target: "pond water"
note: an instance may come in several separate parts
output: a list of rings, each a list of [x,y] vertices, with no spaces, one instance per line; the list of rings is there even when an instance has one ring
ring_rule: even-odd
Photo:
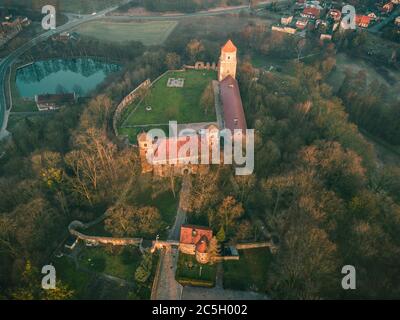
[[[59,59],[40,61],[34,63],[18,69],[16,75],[16,85],[21,97],[26,98],[33,98],[39,94],[70,93],[74,92],[79,96],[89,96],[92,91],[100,84],[101,84],[108,75],[121,69],[119,65],[105,62],[88,58],[80,59]]]

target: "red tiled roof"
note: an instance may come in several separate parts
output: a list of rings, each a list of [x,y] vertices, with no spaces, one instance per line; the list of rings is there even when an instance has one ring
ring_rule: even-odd
[[[308,7],[303,10],[303,14],[306,15],[310,16],[319,17],[320,13],[320,10],[318,8],[312,7]]]
[[[246,130],[247,126],[241,98],[239,88],[237,81],[233,77],[229,75],[224,80],[220,82],[220,88],[221,98],[223,106],[223,110],[225,123],[225,127],[229,129],[233,132],[234,129],[239,129]]]
[[[223,46],[221,50],[223,51],[221,52],[235,52],[237,51],[237,47],[235,46],[231,40],[228,40],[224,46]]]
[[[204,236],[206,240],[210,241],[212,237],[213,233],[211,229],[207,227],[198,226],[192,225],[183,225],[181,226],[180,235],[180,243],[185,244],[192,244],[197,245]]]
[[[198,134],[195,138],[191,137],[185,136],[174,138],[170,138],[162,139],[161,141],[157,141],[157,146],[154,152],[154,156],[157,158],[162,155],[165,150],[166,159],[158,159],[161,160],[166,160],[170,159],[170,151],[171,153],[171,159],[177,159],[180,154],[180,149],[185,146],[186,152],[185,156],[189,158],[189,157],[196,156],[196,154],[190,154],[190,151],[194,148],[189,148],[192,144],[196,147],[193,140],[197,140],[197,146],[198,150],[197,156],[200,156],[201,152],[201,138]],[[176,142],[176,154],[172,154],[175,150],[172,149]],[[169,150],[171,146],[171,151]]]
[[[357,25],[369,25],[371,18],[371,17],[363,15],[356,15],[355,21]]]
[[[341,16],[341,12],[339,10],[335,9],[331,9],[329,12],[329,14],[331,17],[339,19]]]

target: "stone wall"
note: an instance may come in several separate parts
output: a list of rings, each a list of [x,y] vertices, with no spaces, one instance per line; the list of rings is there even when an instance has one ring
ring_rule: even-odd
[[[214,62],[210,63],[210,62],[197,61],[194,66],[194,69],[197,70],[212,70],[217,71],[217,64]]]
[[[235,245],[236,249],[240,250],[249,249],[261,248],[268,247],[272,250],[276,250],[277,249],[276,245],[271,242],[253,242],[251,243],[240,243]]]
[[[135,99],[137,98],[138,94],[142,88],[148,88],[152,85],[150,79],[147,79],[143,82],[126,96],[124,98],[117,107],[113,118],[113,127],[115,135],[118,136],[118,131],[117,127],[122,113],[126,107],[127,106]]]
[[[75,236],[79,239],[85,241],[86,243],[97,244],[102,244],[121,245],[119,246],[126,245],[140,245],[144,239],[140,238],[115,238],[111,237],[93,236],[86,235],[76,230],[77,229],[84,229],[88,228],[88,225],[83,223],[79,221],[74,221],[70,223],[68,228],[70,233]]]

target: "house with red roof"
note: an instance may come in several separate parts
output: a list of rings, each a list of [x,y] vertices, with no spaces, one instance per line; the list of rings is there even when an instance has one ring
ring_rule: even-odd
[[[183,254],[195,255],[197,262],[204,264],[209,262],[209,258],[208,247],[213,235],[212,229],[205,227],[193,225],[181,225],[180,236],[179,249]]]
[[[369,16],[363,15],[356,15],[355,20],[356,25],[363,28],[368,28],[371,21],[371,18]]]
[[[393,11],[394,7],[394,6],[393,2],[389,2],[385,4],[384,4],[381,9],[382,13],[388,14],[389,13]]]
[[[314,19],[318,19],[320,16],[320,9],[319,9],[315,7],[308,7],[304,9],[302,13],[300,13],[301,17],[306,18]]]

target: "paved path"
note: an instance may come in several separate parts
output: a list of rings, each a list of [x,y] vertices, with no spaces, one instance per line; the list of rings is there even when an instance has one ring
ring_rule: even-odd
[[[182,295],[183,287],[175,279],[176,267],[179,253],[178,248],[169,246],[164,249],[163,250],[160,257],[160,263],[159,274],[154,278],[159,280],[155,287],[156,292],[153,294],[155,300],[180,300]],[[191,180],[190,176],[184,176],[180,193],[180,200],[174,225],[169,233],[168,240],[179,240],[180,231],[181,225],[186,222],[186,211],[183,209],[187,196],[191,189]]]

